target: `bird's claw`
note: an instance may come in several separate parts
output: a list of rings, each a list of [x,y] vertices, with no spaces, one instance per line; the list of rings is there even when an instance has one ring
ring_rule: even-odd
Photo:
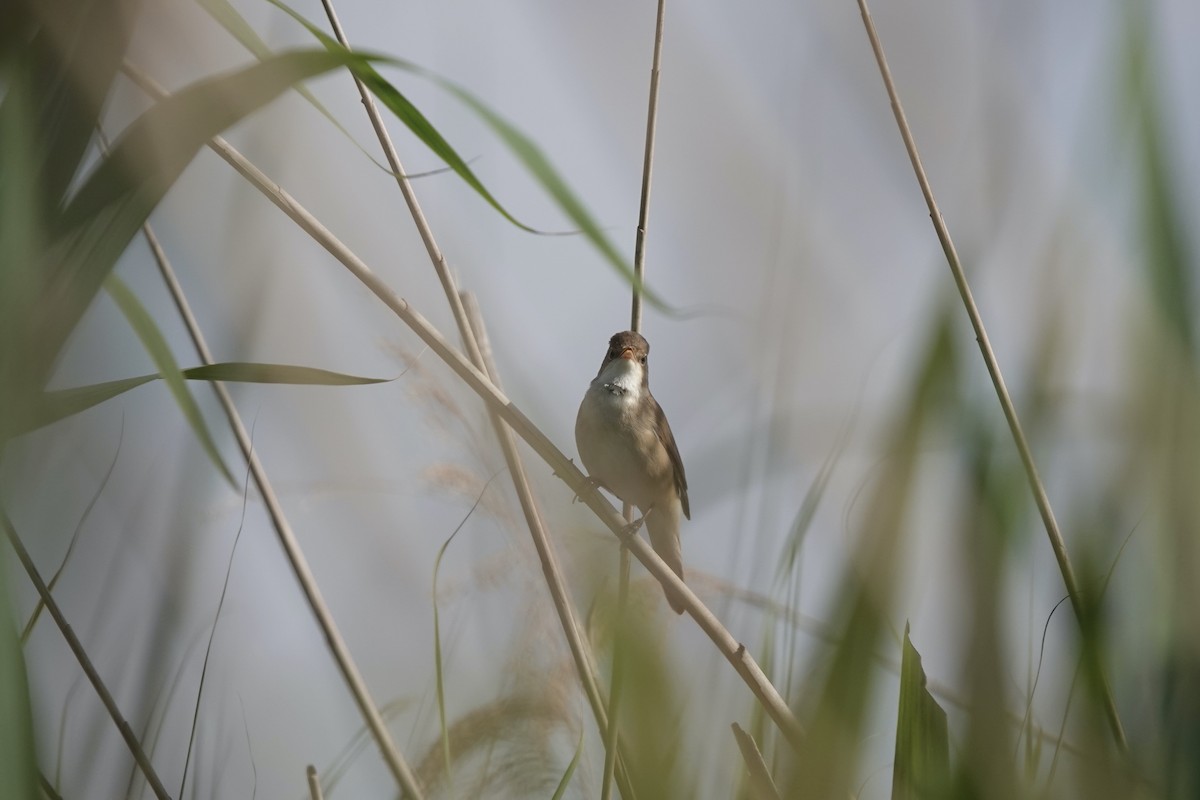
[[[637,535],[638,532],[644,523],[646,516],[644,515],[635,520],[626,524],[621,530],[618,535],[621,540],[624,541]]]
[[[584,480],[588,487],[593,490],[603,488],[603,483],[594,477],[586,476]],[[572,504],[582,499],[580,494],[576,493],[573,498]]]

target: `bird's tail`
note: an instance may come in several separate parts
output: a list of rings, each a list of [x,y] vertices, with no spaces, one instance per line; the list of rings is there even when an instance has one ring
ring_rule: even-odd
[[[679,500],[670,503],[656,505],[651,513],[645,516],[645,521],[651,543],[655,551],[682,581],[684,576],[681,552],[680,533],[681,508]],[[671,608],[678,614],[682,614],[684,610],[682,599],[678,594],[664,587],[666,598]]]

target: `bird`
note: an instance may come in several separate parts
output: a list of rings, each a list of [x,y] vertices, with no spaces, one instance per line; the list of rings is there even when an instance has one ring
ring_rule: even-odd
[[[677,444],[663,409],[650,392],[648,359],[650,347],[645,337],[634,331],[620,331],[611,337],[597,376],[591,381],[578,410],[575,429],[576,447],[591,482],[640,510],[654,550],[683,581],[684,577],[680,538],[681,517],[690,519],[687,479]],[[682,598],[664,586],[667,601],[676,614],[684,613]]]

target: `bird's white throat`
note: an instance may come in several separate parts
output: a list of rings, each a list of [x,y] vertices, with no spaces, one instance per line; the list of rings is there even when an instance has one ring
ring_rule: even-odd
[[[617,358],[610,362],[597,378],[596,382],[606,391],[628,401],[634,401],[640,398],[643,379],[643,368],[641,364],[633,360],[622,358]]]

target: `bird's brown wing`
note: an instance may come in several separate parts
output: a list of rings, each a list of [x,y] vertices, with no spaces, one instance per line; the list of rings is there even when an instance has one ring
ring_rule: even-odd
[[[690,520],[690,512],[685,471],[676,442],[665,414],[658,402],[652,398],[655,418],[655,432],[657,437],[666,449],[673,465],[674,481],[681,503],[684,516]]]

